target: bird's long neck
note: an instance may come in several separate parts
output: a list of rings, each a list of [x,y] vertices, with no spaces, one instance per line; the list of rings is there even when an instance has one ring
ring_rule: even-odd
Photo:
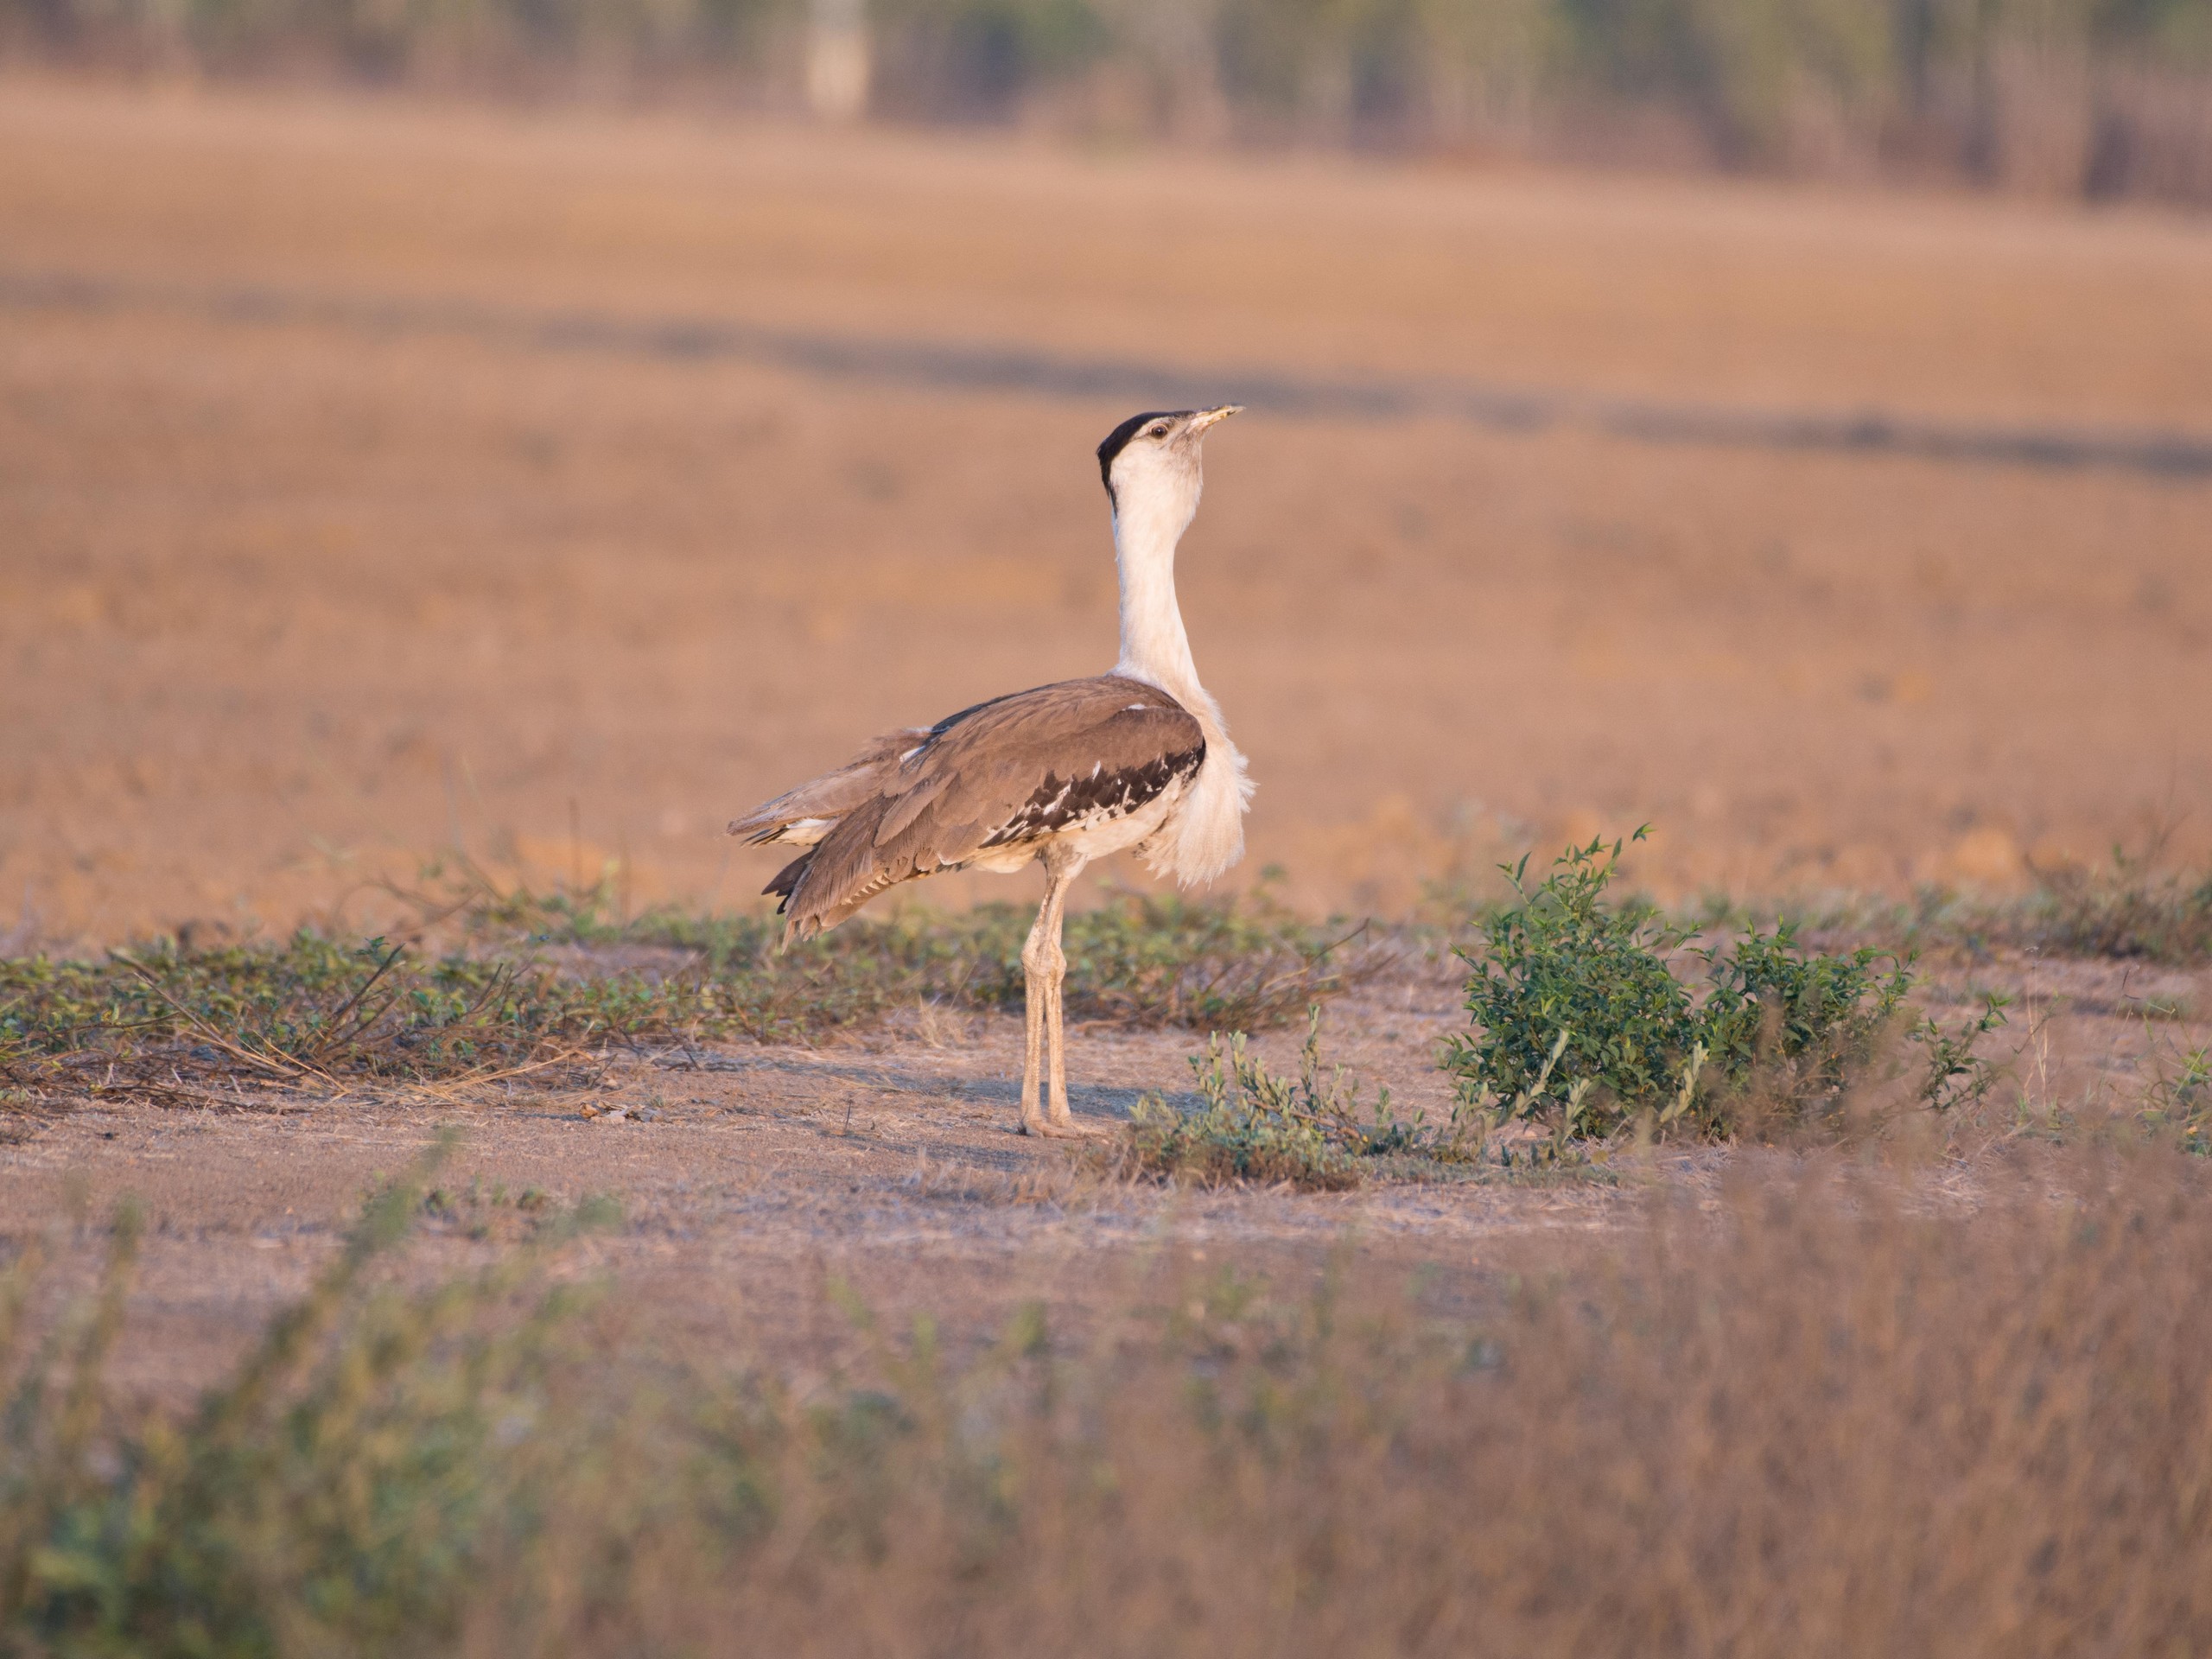
[[[1121,652],[1116,671],[1157,685],[1195,713],[1212,711],[1211,701],[1199,683],[1176,594],[1174,577],[1174,552],[1197,504],[1154,498],[1131,499],[1115,513],[1114,528],[1120,580]]]

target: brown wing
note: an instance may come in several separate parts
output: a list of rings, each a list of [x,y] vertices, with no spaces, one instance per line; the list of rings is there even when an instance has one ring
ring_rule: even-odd
[[[818,842],[835,822],[879,794],[901,755],[932,737],[933,728],[897,729],[873,739],[852,760],[761,805],[728,824],[728,834],[745,836],[753,843],[785,842],[805,845]]]
[[[1044,686],[963,710],[931,728],[927,738],[885,769],[877,795],[852,809],[798,867],[787,867],[770,889],[784,891],[791,934],[802,938],[844,919],[876,893],[901,881],[958,867],[986,849],[1034,842],[1089,818],[1122,817],[1142,805],[1202,764],[1206,747],[1198,721],[1168,695],[1141,681],[1107,676]]]

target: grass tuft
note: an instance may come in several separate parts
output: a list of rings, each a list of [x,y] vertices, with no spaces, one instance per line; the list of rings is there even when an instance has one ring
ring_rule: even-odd
[[[1464,1106],[1442,1124],[1431,1125],[1423,1112],[1408,1119],[1394,1113],[1387,1085],[1366,1106],[1340,1065],[1324,1073],[1319,1043],[1320,1008],[1311,1007],[1296,1077],[1277,1077],[1250,1052],[1243,1033],[1211,1039],[1205,1052],[1191,1058],[1200,1103],[1187,1113],[1156,1094],[1141,1098],[1117,1141],[1101,1156],[1111,1173],[1209,1185],[1249,1184],[1329,1192],[1357,1185],[1384,1160],[1395,1174],[1434,1165],[1471,1166],[1482,1162],[1489,1125]]]
[[[2066,867],[2037,871],[2037,888],[1996,930],[2010,942],[2059,954],[2183,963],[2212,961],[2212,871],[2186,872],[2164,867],[2155,855],[2133,855],[2116,846],[2108,866]]]

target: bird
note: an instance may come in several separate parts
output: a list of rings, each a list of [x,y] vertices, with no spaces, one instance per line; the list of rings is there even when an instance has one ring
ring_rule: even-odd
[[[1231,404],[1205,409],[1140,413],[1117,424],[1096,450],[1109,506],[1119,579],[1120,657],[1107,674],[1049,683],[970,706],[925,727],[902,728],[876,737],[844,765],[760,805],[728,826],[751,842],[803,848],[762,890],[779,899],[785,947],[839,925],[878,894],[905,881],[963,868],[1009,874],[1041,861],[1046,887],[1024,948],[1026,1039],[1020,1132],[1069,1138],[1098,1132],[1074,1120],[1068,1103],[1065,1063],[1063,924],[1069,887],[1086,866],[1116,851],[1135,850],[1156,874],[1187,887],[1211,881],[1240,860],[1252,782],[1217,702],[1198,679],[1175,588],[1176,550],[1200,503],[1205,435],[1243,406]]]

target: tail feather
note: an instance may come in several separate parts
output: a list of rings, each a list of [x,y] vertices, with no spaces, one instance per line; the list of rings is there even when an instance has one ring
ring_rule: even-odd
[[[764,804],[728,823],[728,832],[757,844],[777,842],[804,845],[820,842],[836,822],[880,793],[887,771],[898,763],[899,757],[929,735],[927,728],[902,728],[877,736],[848,763]]]
[[[889,804],[880,796],[849,813],[817,846],[777,876],[778,884],[791,877],[784,904],[787,939],[804,939],[842,922],[877,893],[916,873],[910,859],[887,858],[876,843],[876,830]]]
[[[816,848],[809,848],[805,852],[783,867],[762,890],[763,894],[777,896],[784,902],[779,906],[778,913],[782,913],[788,906],[789,901],[815,856]]]

